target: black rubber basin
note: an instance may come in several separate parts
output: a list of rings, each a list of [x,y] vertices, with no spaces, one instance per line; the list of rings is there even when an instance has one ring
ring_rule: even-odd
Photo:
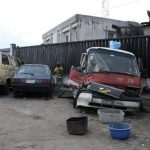
[[[71,118],[70,118],[66,120],[68,133],[71,134],[78,135],[82,135],[86,134],[88,126],[88,118],[86,117],[73,117]]]

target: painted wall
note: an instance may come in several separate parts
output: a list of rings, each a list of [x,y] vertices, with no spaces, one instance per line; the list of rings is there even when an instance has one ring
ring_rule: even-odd
[[[128,26],[130,22],[131,23],[136,25],[137,23],[125,21],[121,21],[117,20],[103,18],[90,16],[82,15],[75,15],[66,21],[62,23],[54,28],[45,33],[42,37],[43,39],[43,43],[45,44],[67,42],[77,41],[90,40],[99,39],[112,38],[116,36],[116,30],[112,28],[112,26],[113,24],[119,26]],[[53,36],[53,41],[51,40],[47,40],[52,34]],[[55,36],[59,34],[59,36]]]

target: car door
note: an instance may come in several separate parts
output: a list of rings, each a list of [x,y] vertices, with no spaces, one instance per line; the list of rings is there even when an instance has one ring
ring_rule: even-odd
[[[3,53],[2,54],[2,65],[4,78],[9,78],[11,73],[10,70],[10,63],[7,55]]]
[[[18,68],[14,57],[10,56],[8,56],[9,61],[10,65],[10,76],[12,77],[17,70]]]
[[[72,67],[69,74],[69,78],[68,83],[75,86],[79,86],[84,83],[84,77],[83,79],[84,75],[82,68],[78,67]]]
[[[76,67],[72,66],[70,71],[68,83],[74,85],[75,86],[79,86],[83,84],[84,84],[86,77],[85,79],[86,75],[86,72],[85,74],[86,70],[86,62],[87,54],[86,53],[82,53],[80,61],[80,67]]]

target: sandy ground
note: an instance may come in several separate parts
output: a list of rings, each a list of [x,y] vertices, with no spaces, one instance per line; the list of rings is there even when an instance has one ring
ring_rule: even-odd
[[[150,113],[139,112],[134,115],[125,114],[125,121],[131,123],[133,127],[131,131],[130,139],[125,140],[116,140],[111,138],[106,124],[102,124],[99,120],[96,111],[90,110],[92,111],[74,109],[72,106],[72,99],[54,97],[53,99],[46,101],[41,97],[37,96],[32,96],[25,98],[14,99],[11,93],[9,96],[4,96],[0,95],[0,150],[101,150],[123,150],[121,149],[130,150],[150,150]],[[68,134],[66,126],[66,120],[71,117],[77,117],[79,116],[88,116],[88,131],[86,135],[72,135]]]

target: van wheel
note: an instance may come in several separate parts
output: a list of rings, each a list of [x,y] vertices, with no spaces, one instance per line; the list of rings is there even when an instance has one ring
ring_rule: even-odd
[[[10,94],[9,93],[9,83],[7,81],[5,85],[4,84],[3,93],[6,95]]]
[[[73,99],[73,108],[77,108],[77,99]]]
[[[140,111],[144,111],[143,102],[140,102],[139,112]]]
[[[19,92],[14,90],[13,92],[14,98],[18,98],[19,96]]]

